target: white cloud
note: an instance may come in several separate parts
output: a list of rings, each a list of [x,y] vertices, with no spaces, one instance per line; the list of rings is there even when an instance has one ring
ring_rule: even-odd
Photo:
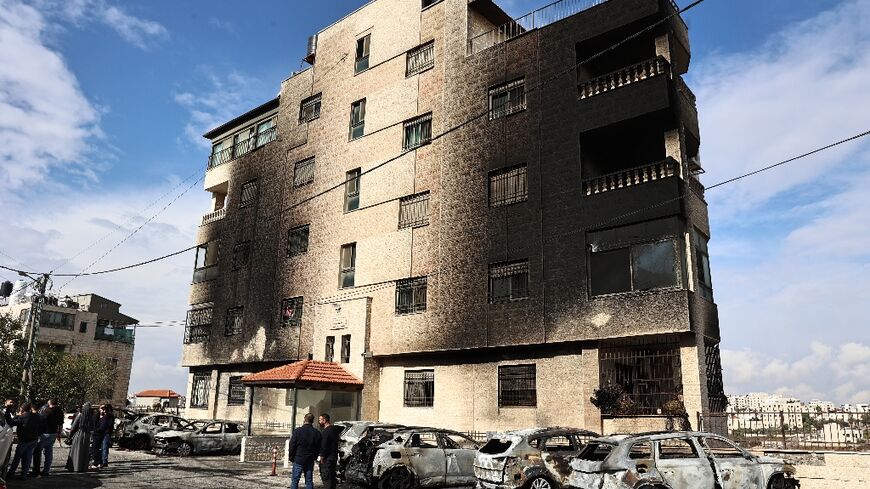
[[[131,44],[143,50],[149,49],[150,43],[169,39],[169,32],[163,25],[155,21],[140,18],[131,14],[119,7],[110,4],[104,0],[33,0],[34,4],[47,15],[57,17],[63,20],[80,26],[90,22],[99,22],[115,31],[118,35]]]
[[[142,49],[146,49],[148,45],[147,42],[153,39],[164,39],[168,37],[168,31],[160,24],[153,21],[140,19],[130,15],[118,8],[113,6],[109,6],[102,9],[101,15],[104,23],[113,29],[124,39],[134,45]]]
[[[187,368],[181,366],[180,362],[174,363],[167,363],[149,356],[138,356],[134,359],[129,392],[133,394],[148,389],[171,389],[186,396],[186,386]],[[140,328],[137,332],[137,343],[141,342],[143,336],[148,334],[144,328]],[[172,340],[173,335],[168,338],[161,330],[161,340],[165,344]],[[180,359],[181,351],[181,339],[179,335],[178,340],[177,353]]]

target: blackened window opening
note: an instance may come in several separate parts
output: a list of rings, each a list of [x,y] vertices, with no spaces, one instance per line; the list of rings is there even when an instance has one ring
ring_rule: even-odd
[[[245,402],[245,388],[241,380],[243,376],[230,376],[228,384],[228,394],[227,405],[243,405]]]
[[[309,233],[310,225],[305,225],[293,228],[288,231],[288,237],[287,256],[292,257],[300,255],[308,251],[309,237]]]
[[[620,248],[590,252],[589,264],[590,286],[590,295],[595,296],[617,293],[679,287],[680,278],[677,272],[677,254],[676,243],[673,238],[660,241],[636,244]]]
[[[187,312],[184,341],[185,344],[198,343],[204,342],[208,340],[212,324],[213,314],[213,308],[209,302],[206,306],[195,306]]]
[[[234,245],[232,259],[232,269],[235,270],[242,268],[248,265],[250,253],[250,241],[244,241],[246,242],[241,242]]]
[[[242,332],[243,312],[243,307],[228,308],[225,319],[225,335],[229,336],[241,333]]]
[[[720,349],[719,343],[705,346],[705,358],[709,411],[715,413],[719,413],[724,412],[727,405],[727,398],[724,392],[724,386],[722,376],[722,371]]]
[[[520,365],[500,366],[498,370],[498,390],[499,398],[498,402],[500,407],[536,407],[536,364],[529,365]]]
[[[528,281],[529,277],[528,264],[527,260],[516,261],[491,264],[489,270],[489,299],[491,303],[507,302],[528,297]]]
[[[210,387],[211,374],[206,372],[207,373],[194,373],[192,383],[191,390],[190,407],[203,409],[208,407],[208,402]]]
[[[434,370],[416,370],[414,371],[405,371],[404,382],[404,401],[403,403],[405,407],[432,407],[434,404]]]
[[[303,297],[299,297],[287,298],[282,300],[281,305],[281,327],[300,327],[303,313],[303,306],[304,304]]]
[[[604,348],[599,351],[600,386],[620,386],[632,402],[623,408],[628,411],[619,414],[655,415],[660,414],[664,404],[675,400],[682,394],[681,363],[679,349],[676,344],[651,344],[616,348]]]
[[[427,306],[427,277],[418,277],[416,278],[404,279],[396,281],[396,314],[408,314],[425,311]]]

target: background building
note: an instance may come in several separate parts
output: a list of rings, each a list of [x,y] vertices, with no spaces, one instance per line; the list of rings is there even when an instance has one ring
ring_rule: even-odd
[[[171,389],[150,389],[136,393],[132,403],[134,407],[144,409],[152,409],[156,406],[159,406],[159,409],[174,409],[179,406],[180,395]]]
[[[589,400],[597,387],[619,385],[628,393],[635,428],[664,426],[659,416],[665,403],[682,398],[688,413],[723,410],[718,321],[707,254],[709,227],[700,174],[698,117],[692,93],[681,79],[691,60],[687,29],[670,0],[562,1],[515,20],[489,0],[374,0],[315,35],[306,59],[312,66],[282,82],[279,96],[204,135],[214,143],[204,183],[213,203],[200,228],[182,361],[190,368],[188,417],[246,418],[244,375],[308,358],[338,363],[365,383],[360,396],[303,396],[279,389],[258,389],[253,400],[258,421],[286,421],[296,398],[298,416],[347,404],[364,418],[483,431],[558,424],[603,429],[601,412]]]

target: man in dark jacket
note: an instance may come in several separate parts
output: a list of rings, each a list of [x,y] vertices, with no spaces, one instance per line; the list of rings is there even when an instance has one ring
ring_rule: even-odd
[[[48,476],[53,460],[53,445],[60,435],[64,417],[63,412],[55,399],[49,399],[46,406],[43,407],[38,414],[40,419],[40,433],[33,460],[34,465],[32,469],[31,475],[37,475]],[[40,460],[43,460],[42,467],[40,465]],[[44,453],[44,460],[41,458]]]
[[[93,462],[92,469],[98,469],[108,467],[108,462],[109,448],[111,444],[111,438],[114,428],[114,418],[112,406],[108,404],[103,404],[99,410],[99,419],[92,435],[92,456]]]
[[[312,426],[314,419],[314,415],[309,413],[304,416],[304,424],[295,430],[291,438],[289,456],[294,463],[291,481],[291,489],[298,489],[300,476],[304,473],[305,477],[306,489],[313,489],[313,466],[321,450],[322,440],[320,432]]]
[[[338,457],[339,439],[342,429],[332,424],[329,413],[322,413],[319,418],[319,424],[322,429],[322,441],[319,460],[320,464],[320,475],[325,489],[335,489],[336,485],[336,468]]]
[[[18,479],[25,479],[29,472],[33,456],[33,452],[37,445],[39,433],[39,417],[31,412],[31,403],[23,403],[19,410],[18,415],[10,419],[7,417],[9,424],[16,427],[16,431],[18,442],[13,459],[9,467],[8,473],[13,475],[20,462],[22,466],[22,474]]]

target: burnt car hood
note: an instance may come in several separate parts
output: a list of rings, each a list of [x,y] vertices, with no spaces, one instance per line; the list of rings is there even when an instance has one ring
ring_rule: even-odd
[[[173,438],[178,437],[176,438],[186,439],[190,437],[195,432],[188,431],[166,430],[168,431],[163,431],[154,436],[156,437],[163,438]]]

